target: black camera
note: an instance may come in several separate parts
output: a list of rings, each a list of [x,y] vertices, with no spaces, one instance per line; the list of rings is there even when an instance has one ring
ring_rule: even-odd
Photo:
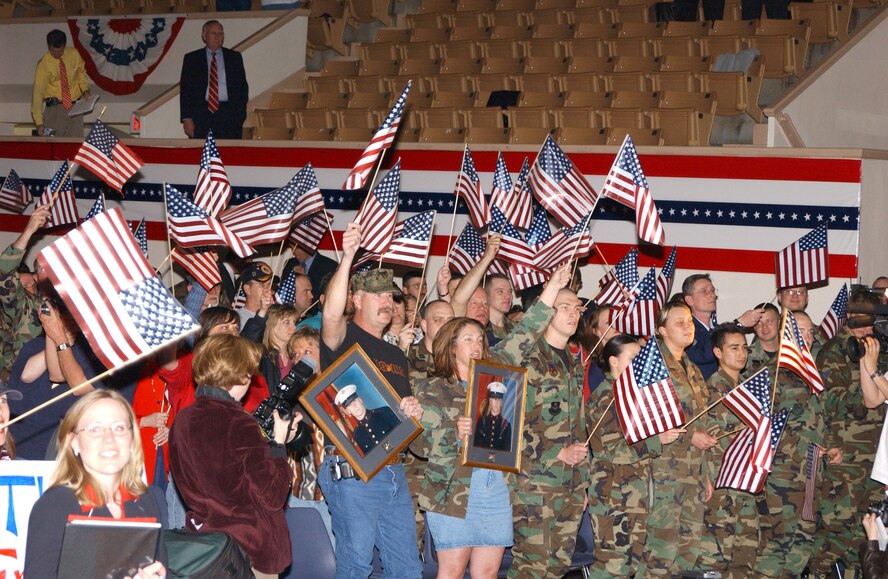
[[[277,410],[282,419],[287,420],[291,418],[293,408],[298,402],[298,396],[309,382],[315,371],[314,367],[303,359],[296,363],[269,397],[262,401],[252,414],[269,439],[274,439],[274,424],[273,411]],[[293,439],[286,444],[289,451],[297,457],[305,456],[311,447],[312,435],[304,420],[296,425],[296,433]]]
[[[888,527],[888,500],[881,500],[883,501],[874,502],[870,504],[867,510],[868,513],[872,513],[878,516],[886,527]]]
[[[884,353],[888,352],[888,319],[881,317],[876,317],[872,325],[873,329],[872,338],[876,339],[879,343],[881,352]],[[847,347],[848,355],[852,362],[858,363],[866,354],[864,342],[860,339],[852,336],[847,339]]]

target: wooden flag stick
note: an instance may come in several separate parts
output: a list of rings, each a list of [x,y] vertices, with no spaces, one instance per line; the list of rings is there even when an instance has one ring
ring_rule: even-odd
[[[787,310],[784,309],[782,316],[780,327],[780,334],[779,332],[780,339],[776,356],[777,361],[774,378],[772,382],[771,401],[771,408],[773,412],[776,395],[780,366],[779,359],[780,361],[780,356],[783,345],[783,335],[785,330],[785,326],[787,318]]]
[[[45,408],[90,385],[111,375],[117,371],[149,356],[154,354],[159,350],[188,336],[198,332],[200,328],[195,328],[190,331],[175,337],[128,361],[121,366],[112,368],[74,387],[70,387],[68,391],[61,394],[29,410],[1,425],[0,429],[4,429]]]
[[[614,403],[615,399],[612,397],[610,402],[607,406],[599,419],[590,433],[585,443],[587,446],[590,442],[592,437],[597,430],[600,425]]]
[[[172,256],[173,251],[170,251],[164,259],[158,266],[154,271],[155,275],[157,275],[163,267],[164,265]]]
[[[284,237],[281,242],[277,253],[273,261],[272,268],[273,272],[276,270],[286,242],[289,237]],[[283,282],[283,279],[280,280]]]
[[[341,261],[341,256],[335,239],[335,235],[332,226],[330,218],[326,208],[324,208],[323,212],[330,234],[336,256],[338,262]]]
[[[606,329],[602,334],[595,346],[590,350],[583,362],[584,366],[598,347],[602,342],[610,329],[612,329],[614,321],[613,316],[611,321]],[[635,285],[632,289],[633,290],[638,287],[642,280],[640,279]],[[613,310],[613,307],[610,308]]]
[[[430,234],[429,243],[424,260],[423,267],[421,271],[421,277],[422,283],[426,283],[425,278],[432,241],[434,234],[434,224],[437,216],[437,212],[435,212],[430,228]],[[417,298],[417,303],[410,325],[415,327],[416,319],[419,310],[422,304],[420,304]],[[423,299],[423,303],[424,303],[429,294],[428,289]],[[405,354],[409,351],[412,341],[405,350]]]
[[[454,207],[448,239],[448,248],[446,253],[448,262],[450,253],[452,247],[456,213],[458,207],[459,197],[456,188],[454,191]],[[461,174],[463,165],[464,165],[467,147],[465,147],[457,179],[459,181],[459,174]]]
[[[65,174],[61,180],[53,193],[50,200],[47,204],[50,208],[56,200],[65,182],[71,174],[73,167],[77,164],[66,160],[67,165],[67,169]]]
[[[739,428],[721,435],[717,437],[716,436],[716,441],[720,440],[727,437],[735,435],[741,431],[742,429],[739,429]]]
[[[721,402],[725,398],[722,396],[699,413],[690,420],[685,423],[682,427],[687,427],[709,411]]]
[[[592,214],[591,211],[584,221],[583,229],[579,235],[569,261],[573,261],[583,237],[586,232]],[[571,279],[575,273],[578,263],[579,262],[574,262],[573,269],[571,273]]]
[[[169,254],[172,254],[171,237],[169,222],[168,200],[167,198],[166,187],[167,185],[165,181],[162,186],[166,219],[165,225],[166,227],[166,234]],[[174,282],[173,267],[170,267],[170,292],[174,294],[173,280]]]

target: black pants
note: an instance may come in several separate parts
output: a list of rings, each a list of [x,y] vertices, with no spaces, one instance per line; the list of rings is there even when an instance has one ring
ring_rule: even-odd
[[[215,113],[211,113],[208,108],[203,107],[193,120],[195,125],[194,138],[205,139],[211,128],[216,139],[241,139],[245,115],[245,111],[237,111],[227,102],[219,102],[219,107]]]
[[[675,0],[673,4],[674,16],[674,20],[681,21],[697,21],[698,17],[697,8],[700,0]],[[702,0],[704,19],[708,21],[713,20],[722,20],[724,11],[724,0]]]

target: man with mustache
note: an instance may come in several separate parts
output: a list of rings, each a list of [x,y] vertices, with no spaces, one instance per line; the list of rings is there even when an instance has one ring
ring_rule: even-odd
[[[400,456],[396,456],[375,476],[366,483],[361,482],[333,446],[326,448],[327,457],[319,475],[319,482],[329,505],[336,542],[336,558],[337,578],[368,577],[372,571],[373,547],[378,547],[387,576],[400,577],[419,577],[421,573],[412,502]],[[349,273],[361,241],[361,225],[350,223],[343,237],[342,261],[328,284],[322,312],[320,355],[322,371],[332,365],[356,343],[360,346],[400,397],[400,410],[408,417],[421,419],[422,409],[412,394],[409,381],[407,360],[402,350],[384,341],[382,337],[392,318],[393,275],[391,270],[379,269],[357,272],[349,282]],[[350,323],[344,313],[351,286],[354,317]]]

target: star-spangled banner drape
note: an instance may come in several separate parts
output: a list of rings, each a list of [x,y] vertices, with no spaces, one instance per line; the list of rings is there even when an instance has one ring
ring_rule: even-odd
[[[40,252],[37,258],[102,363],[109,368],[120,367],[199,328],[195,321],[167,291],[140,250],[120,210],[116,208],[98,215],[57,240]]]
[[[847,308],[849,296],[848,292],[847,285],[843,285],[839,291],[830,308],[825,315],[820,325],[820,329],[823,336],[824,340],[828,341],[837,334],[840,329],[845,326],[847,319]]]
[[[14,169],[11,169],[0,190],[0,207],[18,213],[22,213],[27,206],[33,199],[31,194]]]
[[[631,444],[652,436],[680,426],[686,421],[681,404],[675,392],[672,381],[656,340],[650,339],[614,383],[614,400],[618,418],[625,438]]]
[[[394,142],[402,116],[407,97],[413,83],[409,80],[406,86],[357,162],[349,174],[343,186],[344,190],[359,190],[366,186],[368,178],[374,166],[380,157]]]
[[[196,205],[204,210],[210,215],[215,217],[226,208],[232,196],[232,188],[214,138],[212,130],[210,130],[205,141],[199,165],[197,180],[194,193],[193,200]]]
[[[185,16],[162,16],[158,15],[141,18],[99,17],[94,16],[68,19],[68,23],[74,46],[83,58],[89,77],[97,86],[115,95],[135,94],[163,59],[173,44],[185,20]]]
[[[145,164],[132,150],[117,139],[100,120],[96,120],[92,128],[75,156],[74,161],[89,170],[114,189],[122,193],[123,186],[131,176],[137,172]]]
[[[789,246],[777,253],[776,258],[776,284],[778,289],[813,284],[829,280],[829,259],[827,225],[823,224],[811,231]]]
[[[640,239],[651,244],[661,245],[665,244],[665,234],[645,176],[643,171],[631,136],[627,134],[622,145],[606,178],[602,191],[603,196],[611,198],[635,211],[637,232]]]

